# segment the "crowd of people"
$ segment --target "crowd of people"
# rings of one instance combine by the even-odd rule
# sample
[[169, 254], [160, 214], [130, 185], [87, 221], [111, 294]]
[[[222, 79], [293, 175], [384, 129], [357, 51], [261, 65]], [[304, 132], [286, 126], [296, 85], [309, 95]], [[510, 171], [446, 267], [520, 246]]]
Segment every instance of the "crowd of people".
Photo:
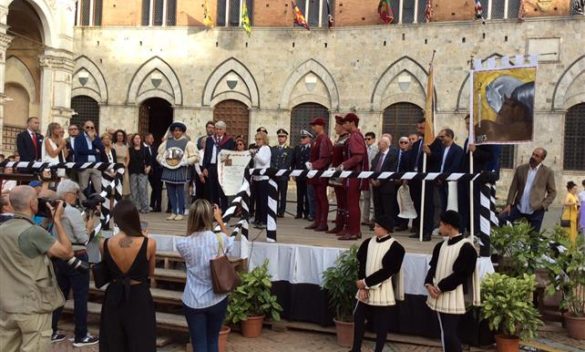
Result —
[[[17, 145], [20, 161], [63, 162], [115, 162], [124, 165], [123, 198], [112, 210], [114, 235], [108, 239], [93, 240], [99, 233], [99, 201], [79, 208], [84, 200], [95, 200], [102, 187], [102, 173], [96, 169], [56, 170], [56, 175], [25, 185], [3, 182], [0, 215], [0, 271], [4, 290], [0, 298], [0, 332], [3, 351], [28, 350], [45, 351], [49, 343], [65, 340], [58, 327], [65, 298], [73, 294], [75, 330], [72, 345], [78, 347], [100, 343], [100, 351], [156, 350], [156, 322], [147, 279], [154, 274], [156, 241], [148, 237], [140, 220], [140, 213], [161, 212], [163, 182], [168, 190], [167, 221], [180, 221], [187, 215], [187, 236], [177, 241], [177, 249], [185, 260], [187, 281], [183, 297], [184, 311], [193, 343], [197, 351], [216, 351], [218, 334], [227, 308], [227, 295], [213, 292], [209, 261], [217, 255], [219, 245], [226, 251], [233, 245], [221, 215], [230, 204], [219, 183], [218, 166], [221, 150], [251, 151], [250, 167], [258, 169], [361, 171], [384, 172], [469, 172], [471, 155], [474, 173], [485, 171], [498, 175], [499, 146], [477, 146], [466, 140], [462, 148], [454, 143], [455, 133], [449, 128], [441, 129], [431, 144], [424, 143], [425, 119], [417, 122], [416, 133], [399, 137], [397, 147], [391, 134], [385, 133], [377, 140], [374, 132], [361, 133], [356, 113], [335, 117], [335, 142], [327, 136], [325, 119], [316, 116], [302, 132], [295, 148], [288, 147], [288, 132], [282, 128], [277, 130], [277, 144], [270, 147], [267, 128], [259, 127], [250, 146], [243, 136], [231, 137], [224, 122], [207, 122], [205, 135], [195, 139], [188, 137], [186, 124], [172, 122], [166, 136], [156, 145], [153, 134], [139, 135], [109, 129], [99, 137], [92, 121], [68, 126], [68, 138], [58, 123], [50, 123], [45, 137], [38, 133], [39, 119], [30, 117], [25, 131], [18, 135]], [[463, 235], [479, 217], [468, 213], [470, 198], [478, 204], [479, 198], [466, 183], [457, 184], [459, 212], [448, 210], [449, 186], [444, 178], [428, 181], [400, 181], [379, 179], [295, 177], [297, 200], [295, 218], [310, 220], [307, 229], [338, 235], [339, 240], [357, 240], [361, 238], [361, 225], [370, 225], [375, 236], [362, 242], [358, 254], [359, 270], [356, 285], [358, 304], [355, 311], [356, 333], [353, 350], [359, 352], [365, 319], [376, 321], [377, 343], [376, 350], [380, 350], [388, 328], [385, 318], [395, 303], [395, 289], [390, 278], [400, 272], [405, 250], [390, 234], [410, 228], [416, 238], [422, 224], [423, 240], [430, 241], [432, 230], [450, 238], [435, 245], [425, 283], [429, 296], [427, 305], [438, 313], [446, 351], [461, 350], [456, 332], [459, 317], [465, 310], [463, 299], [464, 283], [472, 273], [477, 254], [470, 240]], [[515, 170], [504, 208], [500, 214], [502, 222], [526, 219], [538, 233], [545, 213], [556, 197], [554, 174], [543, 162], [548, 154], [544, 148], [535, 148], [529, 161]], [[87, 331], [87, 302], [89, 293], [88, 244], [98, 242], [103, 264], [110, 275], [102, 309], [99, 339]], [[573, 240], [584, 228], [583, 204], [585, 197], [574, 182], [568, 182], [562, 218], [569, 220], [568, 235]], [[256, 227], [265, 228], [267, 221], [269, 176], [255, 174], [251, 180], [252, 203], [250, 209]], [[424, 219], [416, 218], [411, 222], [399, 216], [397, 191], [407, 185], [418, 217], [424, 209]], [[277, 217], [286, 215], [288, 175], [275, 178], [279, 187]], [[334, 189], [337, 206], [334, 228], [329, 228], [327, 187]], [[213, 233], [214, 221], [220, 226], [222, 234]], [[423, 182], [427, 182], [423, 200]]]

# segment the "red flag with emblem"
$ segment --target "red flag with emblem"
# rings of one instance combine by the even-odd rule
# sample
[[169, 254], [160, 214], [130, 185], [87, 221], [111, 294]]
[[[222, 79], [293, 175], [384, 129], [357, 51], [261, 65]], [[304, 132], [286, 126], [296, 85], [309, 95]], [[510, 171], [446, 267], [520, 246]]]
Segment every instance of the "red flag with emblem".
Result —
[[394, 19], [394, 15], [390, 5], [390, 0], [380, 0], [378, 7], [378, 11], [380, 18], [381, 19], [383, 23], [387, 24], [391, 23]]
[[300, 26], [303, 26], [305, 29], [310, 30], [309, 26], [302, 12], [298, 6], [297, 5], [295, 1], [291, 2], [293, 8], [294, 20], [295, 23]]

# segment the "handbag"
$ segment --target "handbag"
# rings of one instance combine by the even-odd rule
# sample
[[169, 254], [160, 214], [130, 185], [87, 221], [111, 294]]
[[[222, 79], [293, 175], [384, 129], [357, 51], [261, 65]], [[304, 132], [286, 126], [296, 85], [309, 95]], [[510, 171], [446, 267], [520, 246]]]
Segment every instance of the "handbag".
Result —
[[218, 294], [228, 293], [234, 290], [240, 282], [240, 278], [233, 267], [223, 249], [223, 240], [222, 235], [218, 233], [216, 235], [218, 242], [218, 256], [215, 258], [210, 260], [210, 265], [213, 291]]
[[[561, 215], [560, 222], [560, 226], [564, 228], [570, 228], [571, 226], [571, 221], [568, 219], [563, 219], [563, 216]], [[564, 205], [561, 214], [563, 213], [565, 208], [565, 206]]]
[[[91, 268], [92, 274], [96, 288], [100, 288], [112, 281], [112, 276], [103, 257], [102, 256], [102, 260], [98, 263], [92, 265]], [[107, 250], [107, 245], [108, 239], [104, 243], [104, 255]]]

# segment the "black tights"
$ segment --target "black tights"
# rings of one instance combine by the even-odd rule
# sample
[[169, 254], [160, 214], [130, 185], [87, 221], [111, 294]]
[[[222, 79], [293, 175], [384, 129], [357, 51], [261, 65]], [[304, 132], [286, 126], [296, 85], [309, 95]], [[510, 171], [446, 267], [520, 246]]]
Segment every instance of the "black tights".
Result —
[[365, 304], [359, 301], [354, 314], [354, 340], [352, 350], [354, 352], [360, 352], [364, 333], [365, 331], [365, 321], [367, 320], [373, 323], [376, 334], [376, 339], [375, 352], [382, 352], [385, 344], [390, 322], [390, 315], [392, 311], [392, 306], [374, 306]]
[[462, 352], [462, 346], [457, 334], [458, 324], [461, 315], [449, 314], [441, 313], [437, 313], [441, 330], [441, 336], [444, 352]]

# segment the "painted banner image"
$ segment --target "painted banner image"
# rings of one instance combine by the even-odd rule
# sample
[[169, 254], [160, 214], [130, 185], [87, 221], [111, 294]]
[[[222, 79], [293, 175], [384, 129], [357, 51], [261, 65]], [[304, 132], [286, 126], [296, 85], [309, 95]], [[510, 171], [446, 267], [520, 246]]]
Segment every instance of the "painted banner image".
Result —
[[505, 144], [529, 142], [533, 139], [535, 85], [536, 73], [536, 67], [519, 67], [502, 69], [475, 71], [473, 75], [473, 108], [475, 140], [477, 144]]

